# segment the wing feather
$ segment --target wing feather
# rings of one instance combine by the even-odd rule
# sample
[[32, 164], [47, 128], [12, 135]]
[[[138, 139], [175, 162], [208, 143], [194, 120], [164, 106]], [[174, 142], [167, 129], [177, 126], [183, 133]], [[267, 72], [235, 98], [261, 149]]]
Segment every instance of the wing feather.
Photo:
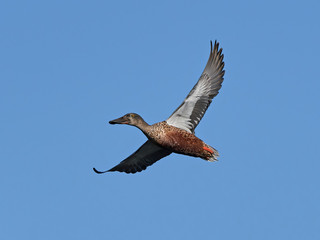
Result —
[[107, 171], [109, 172], [116, 171], [129, 173], [133, 173], [140, 172], [150, 166], [154, 163], [162, 158], [171, 154], [171, 151], [170, 151], [159, 146], [149, 140], [148, 140], [135, 152], [127, 158], [114, 167]]
[[211, 49], [209, 58], [206, 66], [202, 74], [197, 82], [183, 102], [166, 121], [170, 125], [183, 129], [189, 132], [193, 133], [196, 127], [204, 115], [212, 100], [219, 92], [222, 85], [224, 73], [224, 64], [223, 59], [222, 48], [219, 49], [219, 44], [216, 40], [212, 50], [212, 41], [211, 44]]

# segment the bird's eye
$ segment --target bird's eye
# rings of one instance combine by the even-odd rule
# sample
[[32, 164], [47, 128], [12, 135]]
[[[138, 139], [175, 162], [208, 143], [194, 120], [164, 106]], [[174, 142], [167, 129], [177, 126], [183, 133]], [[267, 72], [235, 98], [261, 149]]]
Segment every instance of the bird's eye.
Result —
[[130, 117], [133, 117], [131, 118], [135, 117], [135, 114], [130, 114]]

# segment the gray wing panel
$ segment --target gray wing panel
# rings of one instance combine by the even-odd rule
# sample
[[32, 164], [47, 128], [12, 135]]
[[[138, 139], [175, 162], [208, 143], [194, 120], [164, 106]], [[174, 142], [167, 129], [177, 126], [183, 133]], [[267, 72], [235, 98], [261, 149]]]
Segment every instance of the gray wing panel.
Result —
[[223, 82], [224, 78], [223, 78], [225, 71], [223, 70], [224, 66], [222, 50], [221, 47], [219, 51], [219, 43], [215, 42], [213, 50], [212, 47], [212, 41], [211, 44], [211, 49], [209, 58], [206, 66], [196, 85], [192, 89], [188, 95], [183, 102], [167, 120], [167, 123], [171, 125], [185, 130], [189, 132], [193, 132], [200, 121], [204, 115], [211, 102], [214, 97], [218, 94]]

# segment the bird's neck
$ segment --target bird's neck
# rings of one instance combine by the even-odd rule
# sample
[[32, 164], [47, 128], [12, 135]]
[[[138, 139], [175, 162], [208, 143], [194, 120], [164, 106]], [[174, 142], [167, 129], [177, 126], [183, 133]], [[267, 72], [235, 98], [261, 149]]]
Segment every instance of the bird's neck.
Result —
[[147, 134], [151, 126], [147, 123], [141, 118], [137, 124], [135, 126], [141, 130], [144, 134]]

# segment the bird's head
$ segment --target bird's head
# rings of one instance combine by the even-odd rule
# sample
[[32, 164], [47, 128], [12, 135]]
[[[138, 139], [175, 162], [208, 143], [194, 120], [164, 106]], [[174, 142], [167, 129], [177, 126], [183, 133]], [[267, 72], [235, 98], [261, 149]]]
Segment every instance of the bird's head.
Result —
[[129, 113], [117, 119], [115, 119], [108, 122], [111, 124], [126, 124], [134, 126], [138, 126], [143, 123], [144, 123], [144, 121], [141, 116], [135, 113]]

